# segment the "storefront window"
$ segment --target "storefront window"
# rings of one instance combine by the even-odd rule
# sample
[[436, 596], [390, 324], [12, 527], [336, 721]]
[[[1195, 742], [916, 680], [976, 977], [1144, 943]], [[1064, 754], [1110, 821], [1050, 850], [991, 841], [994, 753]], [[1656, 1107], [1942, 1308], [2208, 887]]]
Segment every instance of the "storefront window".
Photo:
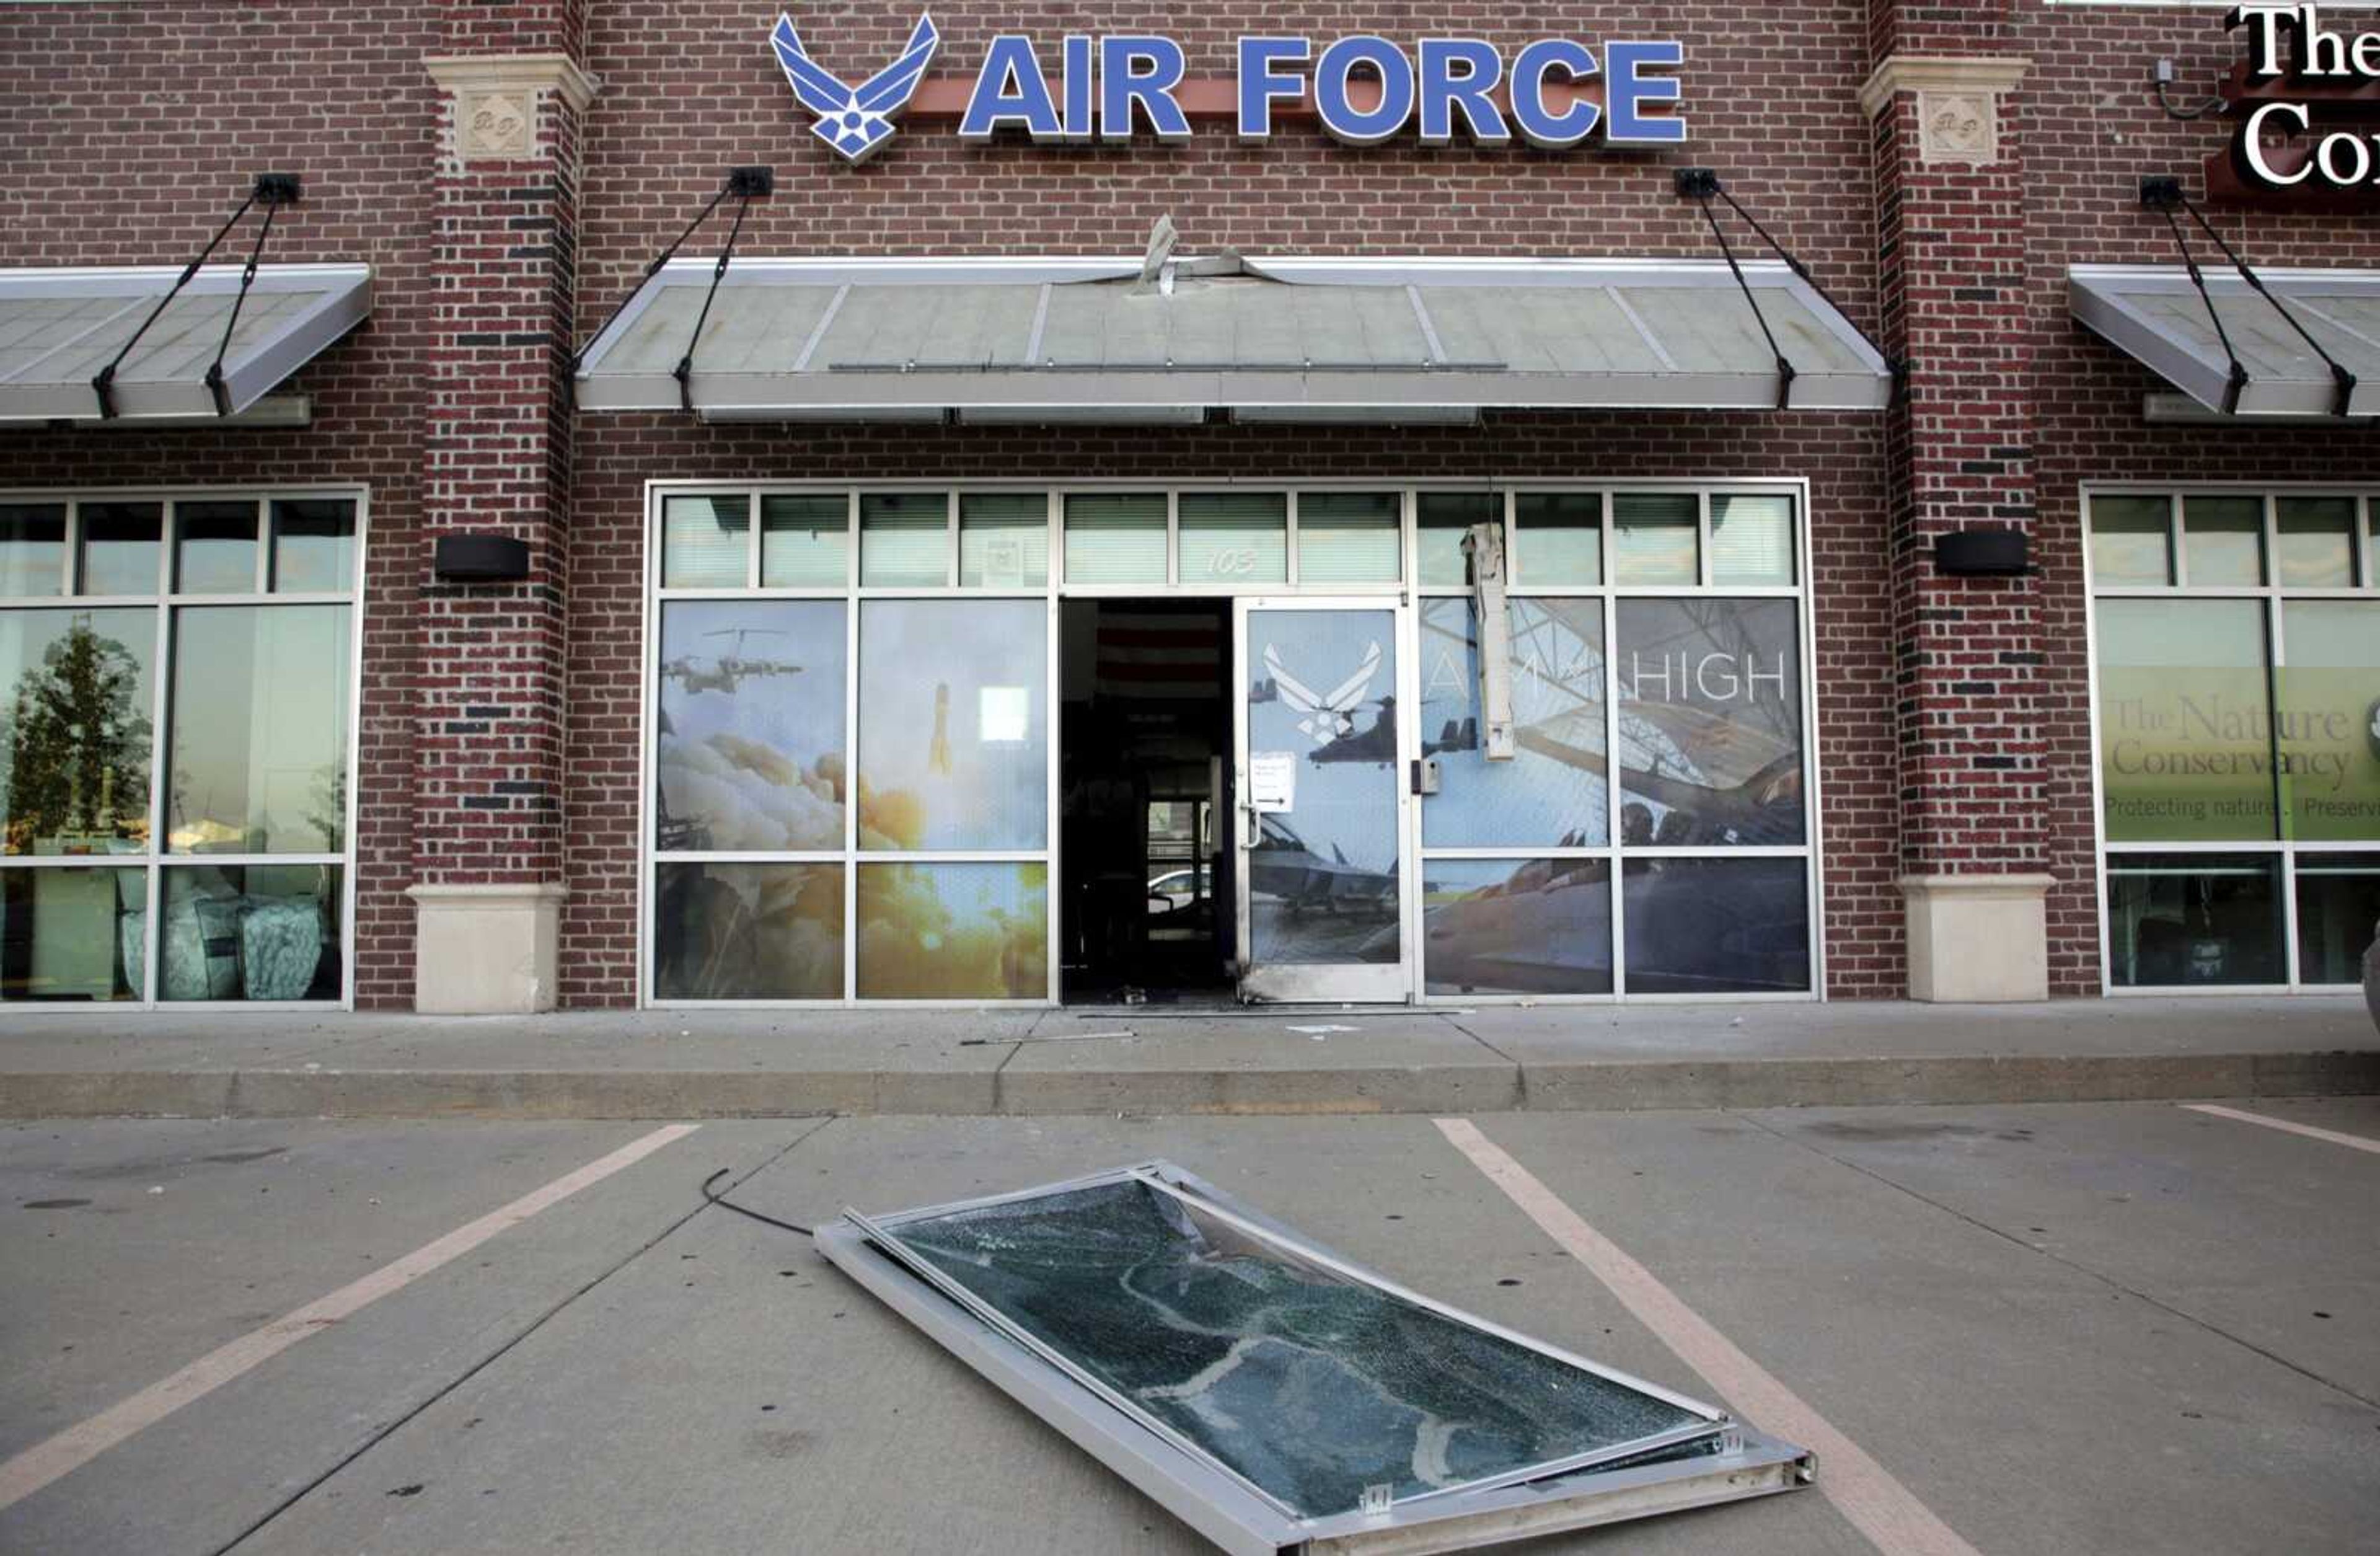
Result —
[[0, 503], [0, 598], [55, 596], [62, 592], [66, 529], [66, 507], [60, 503]]
[[1711, 583], [1718, 587], [1790, 587], [1795, 580], [1795, 560], [1791, 501], [1786, 496], [1767, 494], [1718, 494], [1711, 498]]
[[939, 588], [950, 585], [949, 499], [941, 493], [902, 493], [898, 494], [863, 494], [860, 499], [860, 584], [869, 588]]
[[1597, 599], [1510, 599], [1512, 700], [1518, 748], [1512, 760], [1488, 760], [1479, 737], [1479, 645], [1475, 605], [1467, 598], [1429, 599], [1421, 604], [1421, 748], [1440, 763], [1440, 788], [1424, 808], [1425, 847], [1507, 847], [1601, 846], [1608, 843], [1609, 807], [1602, 604]]
[[843, 864], [759, 864], [686, 861], [662, 863], [657, 868], [653, 987], [657, 998], [671, 1000], [840, 1000], [844, 989]]
[[[2340, 597], [2364, 585], [2357, 538], [2371, 524], [2367, 500], [2325, 495], [2228, 492], [2093, 494], [2089, 503], [2108, 981], [2111, 988], [2314, 984], [2349, 980], [2371, 933], [2369, 895], [2380, 852], [2380, 601]], [[2152, 513], [2180, 512], [2185, 550], [2178, 587], [2128, 550]], [[2293, 944], [2286, 932], [2283, 906], [2293, 902], [2301, 918]], [[2176, 845], [2220, 845], [2220, 851], [2177, 852]]]
[[865, 999], [1025, 1000], [1045, 998], [1048, 991], [1049, 867], [1040, 863], [863, 863], [857, 872], [857, 993]]
[[1282, 492], [1184, 492], [1179, 496], [1179, 576], [1182, 586], [1189, 589], [1285, 582], [1287, 575], [1287, 496]]
[[655, 848], [666, 852], [840, 851], [844, 837], [846, 604], [839, 601], [690, 601], [669, 602], [662, 610], [655, 756]]
[[1063, 545], [1066, 583], [1077, 586], [1121, 585], [1165, 585], [1168, 577], [1168, 499], [1161, 493], [1084, 493], [1068, 495], [1064, 502]]
[[1602, 497], [1596, 492], [1523, 492], [1514, 498], [1513, 582], [1519, 588], [1592, 587], [1602, 583]]
[[773, 493], [761, 497], [761, 586], [772, 589], [841, 589], [847, 581], [849, 499], [839, 493]]
[[1049, 582], [1049, 513], [1047, 497], [1039, 493], [963, 493], [959, 500], [960, 546], [960, 582], [962, 587], [997, 589], [1040, 589]]
[[[30, 572], [30, 602], [0, 607], [0, 851], [23, 862], [0, 872], [0, 1000], [328, 1002], [346, 992], [355, 609], [350, 595], [358, 515], [355, 498], [195, 495], [131, 501], [69, 498], [40, 504], [0, 504], [0, 561]], [[62, 589], [70, 554], [77, 595], [145, 599], [149, 603], [38, 603]], [[6, 515], [25, 509], [26, 550], [6, 551]]]
[[1698, 499], [1691, 494], [1622, 492], [1613, 499], [1615, 582], [1627, 586], [1692, 586], [1699, 582]]
[[1300, 497], [1297, 528], [1298, 578], [1303, 587], [1395, 583], [1401, 576], [1401, 500], [1396, 493], [1306, 492]]
[[664, 588], [743, 588], [748, 582], [750, 504], [746, 495], [724, 496], [672, 496], [663, 503], [662, 580]]
[[2168, 497], [2096, 496], [2091, 502], [2090, 551], [2094, 577], [2099, 586], [2165, 586], [2172, 581], [2170, 529], [2172, 504]]
[[1797, 845], [1804, 841], [1800, 656], [1795, 602], [1786, 599], [1627, 599], [1617, 602], [1621, 792], [1620, 838], [1622, 847]]
[[1423, 585], [1462, 587], [1470, 583], [1469, 563], [1462, 545], [1474, 524], [1501, 522], [1503, 504], [1495, 493], [1427, 492], [1416, 494], [1418, 578]]
[[1607, 857], [1528, 859], [1436, 859], [1425, 863], [1423, 891], [1423, 958], [1427, 993], [1449, 996], [1604, 994], [1613, 990], [1609, 861]]
[[858, 758], [859, 846], [875, 851], [1038, 851], [1048, 845], [1048, 606], [1040, 600], [874, 600], [860, 606]]
[[1807, 862], [1803, 858], [1675, 857], [1625, 859], [1622, 881], [1628, 990], [1641, 994], [1713, 995], [1800, 991], [1810, 989], [1810, 929]]

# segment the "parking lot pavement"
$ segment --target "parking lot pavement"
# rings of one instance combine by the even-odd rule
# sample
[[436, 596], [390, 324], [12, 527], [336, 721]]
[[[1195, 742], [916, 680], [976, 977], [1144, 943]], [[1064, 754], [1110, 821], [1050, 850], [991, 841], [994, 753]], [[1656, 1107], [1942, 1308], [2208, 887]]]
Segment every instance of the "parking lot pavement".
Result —
[[[2310, 1551], [2357, 1547], [2380, 1519], [2380, 1153], [2165, 1104], [1482, 1116], [1481, 1139], [1641, 1270], [1669, 1306], [1623, 1303], [1429, 1118], [901, 1119], [718, 1123], [652, 1144], [656, 1124], [74, 1123], [0, 1128], [0, 1500], [16, 1467], [111, 1406], [377, 1269], [388, 1290], [225, 1377], [0, 1510], [0, 1550], [143, 1552], [1200, 1550], [1196, 1538], [848, 1282], [797, 1237], [701, 1206], [696, 1185], [716, 1166], [738, 1168], [742, 1200], [799, 1222], [1016, 1187], [1161, 1155], [1330, 1246], [1429, 1294], [1693, 1394], [1720, 1392], [1672, 1351], [1678, 1312], [1706, 1323], [1950, 1536], [1981, 1552]], [[1529, 1550], [1805, 1554], [1938, 1549], [1843, 1511], [1857, 1477], [1822, 1461], [1819, 1491], [1540, 1542]], [[645, 1150], [440, 1263], [404, 1257], [631, 1149]], [[2237, 1103], [2255, 1114], [2380, 1140], [2380, 1100]]]

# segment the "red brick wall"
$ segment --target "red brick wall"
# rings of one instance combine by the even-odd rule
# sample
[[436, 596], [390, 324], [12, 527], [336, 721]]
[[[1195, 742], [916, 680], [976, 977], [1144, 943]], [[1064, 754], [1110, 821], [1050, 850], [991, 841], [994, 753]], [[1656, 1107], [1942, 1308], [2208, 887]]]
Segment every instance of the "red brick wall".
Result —
[[[372, 318], [285, 386], [311, 397], [315, 423], [305, 431], [0, 432], [0, 485], [354, 483], [369, 487], [358, 795], [356, 978], [360, 1004], [402, 1007], [412, 1001], [414, 907], [401, 893], [412, 879], [413, 615], [426, 563], [417, 538], [422, 432], [421, 356], [433, 288], [428, 262], [433, 88], [419, 64], [437, 35], [431, 5], [225, 4], [0, 6], [0, 266], [184, 263], [236, 207], [259, 171], [297, 171], [304, 179], [304, 201], [275, 221], [270, 261], [369, 261], [375, 272]], [[254, 228], [245, 224], [217, 254], [243, 258]]]

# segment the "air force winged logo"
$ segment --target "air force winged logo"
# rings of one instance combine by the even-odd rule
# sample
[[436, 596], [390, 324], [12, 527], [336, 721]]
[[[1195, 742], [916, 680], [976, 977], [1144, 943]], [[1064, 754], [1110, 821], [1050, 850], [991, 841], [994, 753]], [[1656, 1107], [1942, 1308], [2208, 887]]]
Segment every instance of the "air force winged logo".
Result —
[[857, 87], [852, 87], [817, 63], [808, 53], [789, 16], [782, 13], [771, 34], [772, 48], [798, 101], [817, 117], [811, 131], [850, 164], [861, 163], [893, 134], [892, 119], [912, 99], [939, 43], [939, 34], [928, 14], [922, 14], [899, 58]]
[[1304, 716], [1296, 726], [1321, 746], [1353, 732], [1352, 713], [1361, 704], [1379, 666], [1382, 653], [1377, 641], [1369, 645], [1357, 671], [1328, 693], [1318, 693], [1289, 674], [1281, 665], [1271, 645], [1265, 648], [1263, 659], [1283, 702]]

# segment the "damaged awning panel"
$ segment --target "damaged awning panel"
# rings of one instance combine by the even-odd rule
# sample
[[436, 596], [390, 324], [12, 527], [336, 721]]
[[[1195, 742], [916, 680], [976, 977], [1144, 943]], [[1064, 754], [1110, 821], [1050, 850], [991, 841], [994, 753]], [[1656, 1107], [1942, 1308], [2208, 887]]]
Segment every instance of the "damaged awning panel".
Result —
[[1140, 262], [1123, 259], [850, 258], [738, 260], [721, 276], [710, 261], [670, 261], [587, 346], [576, 378], [578, 404], [590, 410], [688, 410], [713, 419], [880, 419], [950, 415], [961, 419], [1112, 419], [1136, 409], [1155, 419], [1206, 412], [1392, 421], [1423, 414], [1529, 408], [1879, 409], [1890, 399], [1891, 371], [1852, 323], [1788, 265], [1672, 260], [1246, 258], [1230, 255], [1183, 263], [1151, 279]]
[[953, 1353], [1225, 1550], [1260, 1556], [1282, 1550], [1444, 1550], [1790, 1489], [1810, 1479], [1808, 1454], [1743, 1428], [1717, 1408], [1595, 1364], [1424, 1297], [1332, 1255], [1168, 1163], [1155, 1162], [1016, 1194], [875, 1218], [853, 1212], [818, 1234], [825, 1255]]

